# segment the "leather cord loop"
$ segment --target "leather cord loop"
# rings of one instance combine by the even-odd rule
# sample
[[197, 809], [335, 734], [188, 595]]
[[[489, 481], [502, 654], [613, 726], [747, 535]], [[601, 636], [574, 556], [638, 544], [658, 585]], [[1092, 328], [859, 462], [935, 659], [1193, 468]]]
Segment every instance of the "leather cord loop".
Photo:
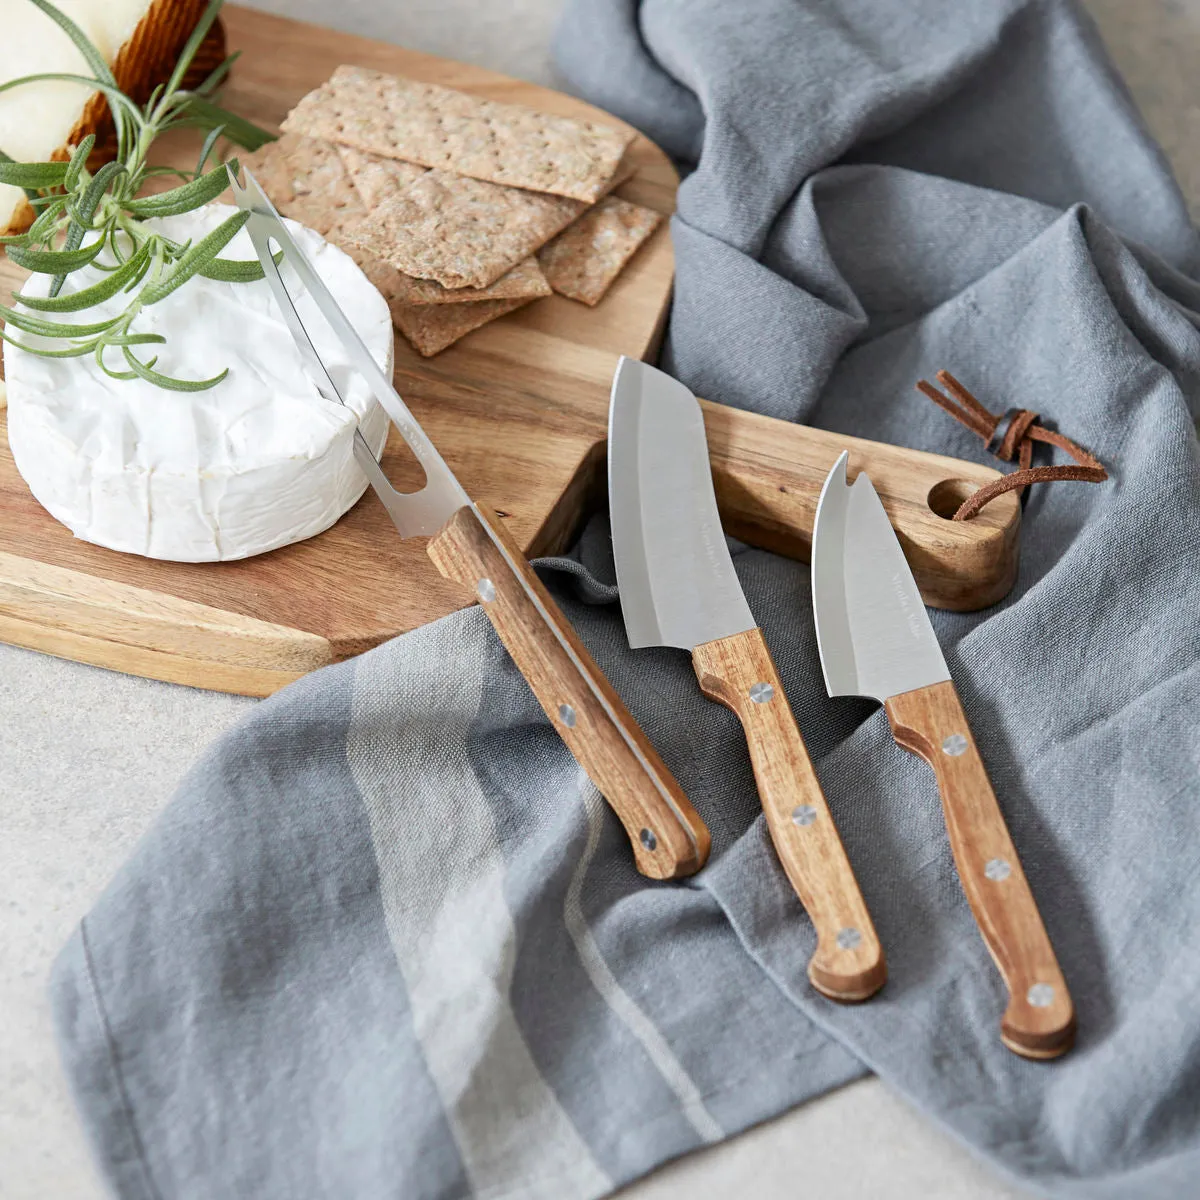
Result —
[[[1109, 478], [1106, 469], [1095, 457], [1063, 435], [1039, 424], [1039, 415], [1027, 409], [1011, 408], [1002, 416], [994, 415], [948, 371], [939, 370], [936, 377], [945, 389], [944, 393], [925, 380], [918, 381], [917, 388], [946, 412], [978, 435], [984, 442], [988, 451], [1005, 462], [1017, 461], [1017, 470], [977, 490], [955, 512], [953, 520], [966, 520], [976, 515], [988, 502], [1007, 492], [1015, 490], [1023, 493], [1030, 484], [1057, 481], [1101, 482]], [[1072, 457], [1078, 465], [1037, 467], [1032, 465], [1033, 442], [1043, 442], [1059, 448]]]

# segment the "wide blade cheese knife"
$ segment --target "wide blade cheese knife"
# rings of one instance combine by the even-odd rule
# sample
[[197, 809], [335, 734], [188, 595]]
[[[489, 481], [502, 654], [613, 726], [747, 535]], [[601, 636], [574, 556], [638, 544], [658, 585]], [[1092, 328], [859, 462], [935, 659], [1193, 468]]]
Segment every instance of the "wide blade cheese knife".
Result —
[[413, 494], [399, 493], [391, 486], [360, 432], [354, 436], [354, 455], [402, 537], [429, 535], [428, 554], [442, 575], [467, 586], [476, 597], [561, 738], [615, 811], [630, 836], [638, 870], [652, 878], [671, 878], [696, 872], [708, 858], [709, 834], [702, 821], [495, 514], [473, 503], [363, 343], [248, 169], [245, 187], [229, 172], [238, 207], [251, 214], [246, 226], [279, 307], [318, 390], [328, 401], [344, 402], [339, 386], [322, 362], [288, 292], [272, 252], [272, 242], [298, 278], [424, 469], [427, 486]]
[[818, 504], [812, 541], [812, 594], [820, 657], [829, 694], [871, 697], [883, 701], [896, 742], [932, 766], [941, 795], [950, 844], [968, 903], [1010, 994], [1001, 1025], [1001, 1040], [1016, 1053], [1029, 1058], [1054, 1058], [1071, 1047], [1075, 1024], [1072, 1000], [993, 791], [913, 576], [877, 493], [864, 471], [847, 485], [847, 453], [843, 452], [826, 479]]
[[624, 618], [630, 647], [671, 646], [689, 650], [703, 693], [734, 711], [743, 726], [768, 827], [784, 870], [813, 922], [819, 943], [807, 969], [812, 984], [822, 993], [839, 1001], [862, 1001], [881, 987], [887, 975], [884, 955], [761, 631], [757, 628], [736, 575], [717, 510], [702, 413], [697, 400], [683, 384], [649, 365], [622, 357], [612, 387], [608, 451], [610, 507], [614, 553]]

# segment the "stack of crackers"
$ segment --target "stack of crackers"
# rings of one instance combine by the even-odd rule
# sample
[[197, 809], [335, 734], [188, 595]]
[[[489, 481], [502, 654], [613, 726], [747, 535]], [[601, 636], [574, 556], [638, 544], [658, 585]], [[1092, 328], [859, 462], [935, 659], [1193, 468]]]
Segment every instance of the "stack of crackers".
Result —
[[663, 220], [659, 213], [608, 194], [634, 172], [625, 155], [633, 134], [590, 122], [552, 115], [354, 66], [340, 66], [326, 83], [303, 98], [283, 122], [284, 135], [245, 160], [280, 212], [316, 230], [351, 255], [388, 300], [395, 324], [422, 356], [434, 355], [472, 330], [552, 292], [595, 306], [630, 258]]

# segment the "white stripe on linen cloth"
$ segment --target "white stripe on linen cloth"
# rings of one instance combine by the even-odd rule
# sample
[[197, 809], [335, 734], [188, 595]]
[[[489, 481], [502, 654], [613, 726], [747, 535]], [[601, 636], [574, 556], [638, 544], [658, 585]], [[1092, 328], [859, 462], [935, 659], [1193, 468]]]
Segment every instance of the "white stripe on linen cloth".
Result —
[[613, 1187], [536, 1065], [509, 1002], [516, 932], [503, 890], [504, 867], [493, 817], [467, 756], [466, 739], [481, 698], [485, 652], [481, 636], [464, 636], [463, 622], [450, 617], [405, 638], [406, 669], [398, 672], [386, 653], [358, 659], [347, 751], [350, 769], [366, 805], [378, 865], [387, 930], [408, 990], [415, 1028], [473, 1189], [479, 1195], [519, 1195], [535, 1200], [604, 1195]]

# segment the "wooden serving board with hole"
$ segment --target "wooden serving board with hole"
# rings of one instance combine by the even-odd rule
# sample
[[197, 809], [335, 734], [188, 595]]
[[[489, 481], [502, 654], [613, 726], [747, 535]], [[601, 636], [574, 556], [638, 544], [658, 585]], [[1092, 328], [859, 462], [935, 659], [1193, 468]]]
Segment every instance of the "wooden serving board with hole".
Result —
[[[0, 437], [0, 640], [119, 671], [200, 687], [263, 696], [313, 669], [351, 656], [472, 602], [470, 596], [442, 578], [425, 555], [425, 539], [400, 540], [371, 492], [331, 530], [311, 540], [242, 562], [182, 565], [120, 554], [78, 540], [40, 508], [16, 471], [4, 437]], [[395, 381], [399, 390], [473, 498], [497, 510], [530, 557], [563, 550], [588, 513], [604, 502], [605, 446], [609, 385], [619, 354], [649, 358], [657, 349], [671, 294], [673, 258], [665, 225], [635, 258], [594, 310], [554, 295], [478, 330], [436, 358], [424, 360], [397, 338]], [[705, 413], [719, 501], [728, 532], [753, 544], [805, 560], [820, 486], [842, 448], [850, 449], [850, 471], [869, 470], [929, 604], [963, 611], [1000, 600], [1015, 579], [1019, 504], [1010, 493], [970, 522], [952, 523], [930, 509], [930, 495], [941, 510], [998, 473], [966, 462], [836, 435], [710, 404]], [[223, 103], [266, 126], [275, 128], [295, 101], [345, 61], [373, 67], [540, 109], [613, 121], [577, 99], [473, 67], [231, 6], [224, 13], [230, 48], [244, 50]], [[673, 208], [677, 177], [665, 155], [643, 137], [635, 145], [639, 170], [618, 193], [668, 214]], [[395, 433], [383, 463], [398, 488], [414, 488], [422, 480], [418, 469]], [[194, 162], [197, 140], [182, 136], [165, 146], [164, 161]], [[20, 272], [0, 265], [0, 295], [20, 285]]]

